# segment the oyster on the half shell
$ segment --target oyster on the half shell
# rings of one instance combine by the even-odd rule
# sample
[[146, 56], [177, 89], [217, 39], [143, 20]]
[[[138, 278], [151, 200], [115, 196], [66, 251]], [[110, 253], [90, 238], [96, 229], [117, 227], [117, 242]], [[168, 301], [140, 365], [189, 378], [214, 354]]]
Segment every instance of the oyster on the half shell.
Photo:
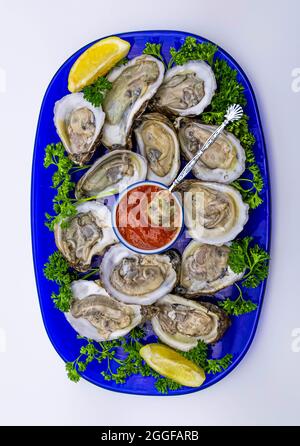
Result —
[[100, 140], [102, 127], [104, 123], [105, 115], [101, 107], [94, 107], [91, 103], [84, 99], [83, 93], [73, 93], [64, 97], [55, 103], [54, 112], [54, 121], [57, 132], [71, 160], [80, 165], [85, 164], [93, 155]]
[[[230, 183], [237, 179], [245, 171], [245, 152], [238, 139], [233, 134], [224, 131], [218, 138], [203, 154], [192, 169], [192, 171], [196, 178], [206, 181], [212, 181], [222, 183]], [[200, 147], [202, 147], [206, 141], [216, 129], [218, 127], [203, 124], [195, 119], [183, 118], [178, 118], [176, 122], [181, 150], [183, 154], [188, 161], [195, 156]]]
[[103, 108], [106, 115], [105, 123], [103, 129], [102, 142], [107, 148], [112, 149], [131, 148], [131, 133], [133, 122], [145, 109], [149, 100], [153, 97], [163, 80], [164, 70], [164, 66], [162, 62], [151, 56], [147, 55], [143, 55], [134, 58], [124, 65], [113, 69], [107, 78], [112, 84], [112, 88], [107, 94], [103, 103]]
[[157, 113], [150, 113], [142, 116], [138, 125], [135, 129], [135, 133], [137, 142], [140, 152], [148, 161], [148, 167], [147, 178], [152, 181], [157, 181], [169, 186], [175, 178], [180, 168], [180, 153], [178, 139], [174, 128], [171, 122], [164, 115]]
[[78, 199], [88, 197], [95, 197], [109, 195], [112, 193], [119, 193], [132, 184], [136, 182], [142, 181], [146, 178], [147, 170], [147, 162], [141, 155], [125, 150], [115, 150], [99, 158], [85, 174], [80, 179], [76, 186], [75, 194]]
[[192, 238], [201, 242], [216, 245], [221, 245], [232, 240], [242, 231], [244, 226], [248, 220], [248, 212], [249, 206], [243, 202], [241, 194], [233, 187], [228, 185], [216, 183], [204, 182], [197, 180], [186, 180], [177, 186], [177, 190], [183, 195], [184, 211], [184, 219], [189, 233]]
[[80, 335], [99, 342], [111, 340], [124, 336], [143, 321], [141, 306], [137, 305], [128, 305], [120, 302], [109, 296], [105, 290], [96, 282], [84, 280], [79, 280], [72, 283], [71, 287], [73, 298], [69, 312], [65, 313], [65, 317], [77, 333]]
[[156, 302], [155, 306], [159, 309], [158, 313], [153, 317], [151, 321], [154, 332], [162, 342], [176, 349], [187, 351], [197, 346], [198, 341], [201, 340], [208, 344], [216, 343], [224, 334], [227, 329], [230, 325], [230, 320], [226, 313], [220, 308], [212, 303], [195, 301], [171, 294], [170, 293]]
[[72, 267], [81, 272], [87, 271], [91, 267], [92, 258], [97, 255], [101, 255], [106, 247], [117, 242], [117, 239], [111, 225], [111, 214], [109, 209], [103, 204], [93, 201], [87, 202], [76, 205], [77, 214], [68, 219], [67, 225], [61, 224], [66, 222], [66, 220], [55, 225], [54, 232], [55, 236], [55, 240], [57, 247]]
[[120, 244], [110, 248], [104, 256], [100, 268], [100, 278], [105, 288], [110, 295], [123, 302], [145, 305], [149, 305], [168, 293], [172, 290], [177, 282], [180, 259], [179, 255], [172, 250], [170, 253], [145, 255], [134, 253]]
[[186, 247], [182, 255], [182, 260], [179, 284], [175, 291], [186, 297], [195, 297], [202, 295], [212, 294], [234, 283], [243, 277], [244, 272], [237, 274], [232, 271], [228, 263], [230, 248], [229, 244], [219, 246], [206, 244], [193, 240]]
[[168, 115], [187, 116], [195, 116], [201, 114], [206, 107], [210, 104], [213, 96], [217, 87], [215, 76], [213, 71], [209, 65], [203, 61], [190, 61], [185, 64], [180, 66], [176, 66], [167, 71], [162, 84], [158, 90], [151, 105], [157, 110]]

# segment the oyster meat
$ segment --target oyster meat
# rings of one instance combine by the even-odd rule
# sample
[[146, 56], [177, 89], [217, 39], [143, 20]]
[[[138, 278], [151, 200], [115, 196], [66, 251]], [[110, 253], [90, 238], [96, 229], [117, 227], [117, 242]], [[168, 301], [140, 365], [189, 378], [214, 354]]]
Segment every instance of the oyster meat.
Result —
[[176, 349], [183, 351], [188, 351], [197, 346], [198, 341], [201, 340], [208, 344], [216, 343], [224, 334], [230, 324], [230, 320], [226, 313], [216, 305], [206, 302], [193, 301], [173, 294], [169, 294], [156, 302], [155, 306], [159, 309], [158, 313], [151, 319], [153, 330], [162, 342]]
[[176, 133], [172, 124], [164, 115], [157, 113], [148, 113], [150, 114], [143, 115], [138, 126], [135, 129], [136, 140], [141, 154], [148, 160], [148, 167], [147, 178], [152, 181], [157, 181], [169, 186], [177, 175], [180, 165], [180, 154], [179, 145]]
[[182, 255], [182, 262], [179, 285], [175, 290], [186, 297], [194, 297], [201, 295], [212, 294], [228, 286], [241, 279], [244, 273], [237, 274], [233, 272], [228, 264], [228, 260], [230, 249], [229, 245], [224, 245], [218, 246], [202, 243], [194, 240], [186, 247]]
[[183, 195], [185, 223], [192, 238], [203, 243], [221, 245], [234, 239], [242, 230], [248, 219], [248, 210], [249, 206], [243, 202], [241, 195], [236, 189], [228, 185], [216, 183], [202, 182], [198, 180], [184, 180], [176, 189]]
[[106, 116], [105, 123], [103, 129], [102, 141], [105, 146], [110, 149], [131, 148], [131, 132], [134, 119], [145, 110], [148, 102], [154, 95], [163, 81], [164, 69], [164, 64], [152, 56], [142, 55], [131, 60], [125, 65], [115, 68], [107, 77], [112, 84], [112, 88], [107, 94], [104, 101], [103, 106]]
[[126, 303], [135, 303], [143, 305], [149, 305], [168, 293], [173, 289], [177, 282], [177, 269], [181, 259], [172, 251], [168, 254], [159, 254], [144, 255], [135, 253], [119, 244], [112, 247], [107, 251], [103, 258], [100, 268], [100, 277], [103, 284], [108, 293], [117, 299]]
[[77, 333], [80, 335], [99, 342], [116, 339], [127, 334], [135, 327], [141, 323], [143, 319], [141, 308], [139, 305], [128, 305], [120, 302], [109, 296], [105, 290], [96, 282], [84, 280], [79, 280], [72, 283], [71, 287], [73, 298], [72, 304], [69, 312], [65, 313], [65, 317]]
[[55, 103], [54, 112], [54, 121], [57, 132], [71, 160], [80, 165], [85, 164], [93, 155], [100, 140], [102, 127], [104, 123], [105, 115], [101, 107], [95, 107], [90, 103], [84, 99], [83, 93], [74, 93], [66, 96]]
[[200, 114], [210, 103], [217, 87], [215, 76], [210, 66], [205, 61], [190, 61], [183, 65], [174, 67], [167, 71], [163, 82], [153, 100], [152, 106], [159, 111], [168, 115], [187, 116], [195, 116]]
[[[112, 228], [111, 223], [111, 214], [109, 209], [103, 204], [93, 201], [76, 205], [77, 210], [77, 214], [68, 219], [68, 225], [56, 224], [54, 230], [55, 240], [57, 247], [72, 267], [79, 271], [87, 271], [91, 267], [92, 258], [96, 255], [101, 255], [106, 247], [115, 243], [118, 241]], [[66, 223], [65, 219], [62, 223]]]
[[[205, 151], [192, 170], [195, 177], [204, 181], [210, 181], [222, 183], [229, 183], [237, 179], [245, 171], [245, 152], [238, 139], [232, 134], [224, 131], [212, 145]], [[195, 156], [196, 153], [216, 129], [216, 126], [205, 125], [196, 120], [185, 118], [178, 118], [177, 123], [180, 146], [183, 154], [188, 161]]]
[[125, 150], [116, 150], [99, 158], [85, 174], [80, 179], [76, 186], [75, 194], [78, 199], [88, 197], [101, 197], [115, 193], [119, 193], [132, 184], [136, 182], [142, 181], [146, 178], [147, 170], [147, 162], [141, 155]]

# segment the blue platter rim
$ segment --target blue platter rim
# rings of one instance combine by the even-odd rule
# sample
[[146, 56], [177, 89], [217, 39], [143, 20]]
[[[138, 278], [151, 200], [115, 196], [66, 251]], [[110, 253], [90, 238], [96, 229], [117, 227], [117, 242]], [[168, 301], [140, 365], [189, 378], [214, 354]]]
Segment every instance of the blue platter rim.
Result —
[[[43, 277], [38, 250], [39, 240], [37, 228], [38, 224], [38, 214], [36, 210], [37, 186], [36, 182], [38, 170], [44, 166], [40, 166], [37, 161], [39, 146], [38, 142], [43, 116], [45, 112], [45, 106], [48, 96], [57, 77], [65, 67], [72, 59], [101, 38], [110, 37], [106, 36], [95, 40], [81, 48], [68, 58], [58, 70], [53, 77], [47, 88], [42, 102], [37, 125], [32, 163], [31, 186], [31, 228], [32, 250], [35, 275], [40, 307], [43, 321], [46, 332], [54, 348], [65, 363], [69, 360], [66, 355], [58, 346], [54, 340], [49, 326], [43, 300], [50, 297], [44, 296], [41, 284]], [[210, 380], [205, 382], [200, 388], [189, 388], [185, 387], [176, 391], [172, 391], [166, 395], [158, 393], [154, 390], [146, 391], [140, 389], [116, 387], [106, 384], [105, 381], [101, 383], [87, 374], [82, 374], [83, 378], [99, 387], [116, 392], [137, 395], [162, 396], [177, 396], [197, 392], [205, 389], [215, 384], [224, 378], [233, 371], [245, 356], [253, 341], [256, 332], [261, 311], [266, 288], [266, 280], [260, 285], [260, 301], [255, 316], [250, 334], [244, 347], [226, 370], [214, 375]], [[265, 140], [257, 102], [252, 86], [247, 76], [244, 71], [231, 55], [225, 51], [222, 47], [216, 44], [219, 53], [234, 66], [246, 85], [253, 104], [253, 110], [258, 127], [265, 173], [264, 177], [265, 183], [266, 209], [265, 217], [266, 219], [265, 248], [270, 253], [271, 239], [271, 204], [270, 179]], [[207, 39], [195, 34], [183, 31], [167, 30], [144, 30], [113, 34], [114, 35], [124, 39], [144, 36], [148, 39], [159, 35], [166, 38], [174, 36], [181, 38], [185, 38], [189, 36], [195, 37], [198, 41], [214, 43]]]

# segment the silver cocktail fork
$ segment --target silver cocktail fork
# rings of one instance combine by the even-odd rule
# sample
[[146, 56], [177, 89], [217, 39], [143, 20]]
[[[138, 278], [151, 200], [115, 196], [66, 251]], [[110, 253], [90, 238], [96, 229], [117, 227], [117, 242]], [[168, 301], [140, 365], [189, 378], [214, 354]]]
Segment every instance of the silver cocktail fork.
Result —
[[243, 110], [241, 106], [236, 104], [232, 104], [234, 105], [229, 106], [227, 110], [225, 115], [225, 119], [221, 125], [217, 128], [207, 140], [204, 144], [197, 152], [195, 156], [190, 160], [177, 177], [173, 182], [169, 188], [170, 192], [181, 182], [192, 169], [198, 160], [206, 150], [210, 147], [227, 125], [231, 122], [241, 119], [243, 114]]

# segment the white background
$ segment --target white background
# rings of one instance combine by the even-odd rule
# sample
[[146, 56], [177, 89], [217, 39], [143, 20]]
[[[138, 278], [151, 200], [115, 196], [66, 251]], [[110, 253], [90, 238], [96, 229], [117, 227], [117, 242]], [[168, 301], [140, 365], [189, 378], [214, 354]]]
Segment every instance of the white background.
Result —
[[[89, 425], [165, 425], [300, 424], [300, 353], [292, 352], [293, 330], [300, 327], [299, 258], [299, 226], [300, 106], [300, 93], [292, 90], [292, 70], [300, 66], [299, 0], [287, 0], [281, 3], [265, 0], [246, 1], [168, 0], [70, 0], [32, 1], [0, 0], [0, 68], [6, 72], [6, 88], [0, 84], [0, 108], [1, 256], [0, 328], [1, 350], [6, 336], [6, 351], [0, 354], [0, 424]], [[109, 34], [144, 29], [178, 29], [205, 36], [223, 47], [239, 62], [246, 72], [256, 93], [266, 138], [271, 175], [273, 212], [272, 262], [269, 282], [257, 335], [245, 359], [227, 378], [205, 391], [186, 396], [161, 398], [123, 395], [100, 389], [84, 381], [74, 384], [67, 380], [63, 364], [48, 339], [41, 318], [32, 267], [29, 211], [31, 164], [35, 131], [42, 97], [53, 75], [66, 58], [88, 42]]]

